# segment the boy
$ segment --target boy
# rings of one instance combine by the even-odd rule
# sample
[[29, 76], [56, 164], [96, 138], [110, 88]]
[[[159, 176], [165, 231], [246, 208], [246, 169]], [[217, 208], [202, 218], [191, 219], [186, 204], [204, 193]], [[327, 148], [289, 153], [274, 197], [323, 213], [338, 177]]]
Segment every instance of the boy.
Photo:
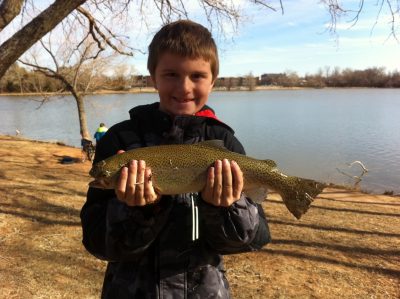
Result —
[[[270, 241], [267, 222], [261, 208], [242, 194], [243, 175], [236, 162], [223, 159], [210, 168], [206, 185], [201, 193], [170, 196], [159, 196], [154, 190], [151, 179], [151, 169], [146, 168], [145, 161], [134, 161], [122, 169], [118, 184], [114, 191], [89, 188], [86, 202], [81, 211], [83, 234], [83, 243], [88, 251], [99, 258], [109, 261], [103, 285], [102, 298], [229, 298], [229, 287], [224, 274], [221, 255], [256, 250]], [[228, 126], [218, 120], [206, 103], [218, 73], [218, 59], [216, 46], [209, 31], [199, 24], [189, 21], [178, 21], [163, 27], [154, 37], [149, 47], [148, 68], [159, 95], [159, 102], [133, 108], [130, 112], [130, 120], [119, 123], [110, 128], [97, 147], [95, 162], [122, 151], [140, 147], [176, 143], [193, 143], [214, 139], [221, 139], [229, 150], [244, 153], [244, 149]], [[199, 233], [193, 234], [196, 226]], [[194, 220], [198, 214], [198, 223]]]

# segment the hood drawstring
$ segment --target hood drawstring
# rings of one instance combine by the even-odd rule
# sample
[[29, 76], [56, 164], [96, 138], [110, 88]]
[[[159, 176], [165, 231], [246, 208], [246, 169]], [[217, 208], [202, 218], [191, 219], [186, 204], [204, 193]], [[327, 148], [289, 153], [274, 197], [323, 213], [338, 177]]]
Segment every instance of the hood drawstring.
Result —
[[193, 193], [190, 194], [191, 201], [191, 205], [192, 209], [191, 208], [192, 218], [192, 241], [199, 239], [199, 225], [198, 216], [199, 218], [198, 212], [198, 208], [196, 202], [196, 201], [194, 198]]

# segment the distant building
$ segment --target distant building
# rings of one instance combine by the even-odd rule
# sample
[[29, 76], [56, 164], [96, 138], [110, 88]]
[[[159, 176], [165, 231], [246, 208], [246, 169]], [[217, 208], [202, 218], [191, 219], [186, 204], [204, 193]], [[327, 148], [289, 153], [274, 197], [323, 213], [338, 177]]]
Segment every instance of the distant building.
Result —
[[264, 73], [266, 74], [262, 74], [260, 80], [260, 85], [276, 85], [276, 82], [279, 82], [279, 79], [286, 75], [285, 74], [279, 73]]

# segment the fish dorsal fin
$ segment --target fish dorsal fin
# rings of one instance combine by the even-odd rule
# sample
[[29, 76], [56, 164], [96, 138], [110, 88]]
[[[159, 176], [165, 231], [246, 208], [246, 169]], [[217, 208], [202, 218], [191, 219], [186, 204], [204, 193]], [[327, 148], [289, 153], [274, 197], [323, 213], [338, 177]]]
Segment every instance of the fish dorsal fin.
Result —
[[209, 140], [200, 142], [195, 144], [195, 146], [203, 147], [207, 148], [211, 148], [216, 149], [229, 151], [228, 150], [224, 145], [224, 143], [222, 140], [218, 140], [216, 139], [214, 140]]
[[264, 162], [269, 166], [272, 168], [276, 168], [277, 167], [277, 163], [274, 161], [269, 159], [266, 159], [262, 161]]

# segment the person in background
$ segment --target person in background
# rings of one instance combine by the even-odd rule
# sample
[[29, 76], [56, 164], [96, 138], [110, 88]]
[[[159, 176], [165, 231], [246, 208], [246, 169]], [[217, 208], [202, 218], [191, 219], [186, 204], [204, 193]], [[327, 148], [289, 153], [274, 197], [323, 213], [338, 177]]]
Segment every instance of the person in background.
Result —
[[[134, 160], [123, 167], [115, 190], [89, 188], [86, 201], [81, 211], [84, 247], [95, 257], [108, 261], [101, 297], [105, 299], [146, 298], [230, 298], [229, 285], [225, 275], [222, 255], [259, 250], [270, 241], [269, 229], [262, 207], [254, 202], [243, 193], [243, 174], [237, 162], [224, 159], [216, 161], [209, 169], [206, 185], [201, 192], [175, 195], [159, 195], [153, 187], [151, 171], [143, 160]], [[96, 148], [95, 163], [118, 153], [132, 149], [163, 144], [191, 144], [209, 140], [222, 140], [226, 148], [237, 153], [245, 154], [243, 147], [230, 127], [218, 119], [212, 109], [206, 105], [208, 98], [218, 74], [218, 57], [216, 45], [209, 31], [201, 25], [188, 20], [182, 20], [164, 26], [154, 37], [149, 47], [148, 67], [160, 100], [152, 104], [138, 106], [130, 110], [130, 118], [111, 127]], [[243, 116], [243, 122], [247, 121], [247, 116]]]
[[97, 144], [100, 140], [105, 134], [108, 130], [108, 129], [105, 125], [104, 123], [100, 123], [99, 127], [95, 133], [94, 136], [95, 140], [96, 138], [96, 142]]

